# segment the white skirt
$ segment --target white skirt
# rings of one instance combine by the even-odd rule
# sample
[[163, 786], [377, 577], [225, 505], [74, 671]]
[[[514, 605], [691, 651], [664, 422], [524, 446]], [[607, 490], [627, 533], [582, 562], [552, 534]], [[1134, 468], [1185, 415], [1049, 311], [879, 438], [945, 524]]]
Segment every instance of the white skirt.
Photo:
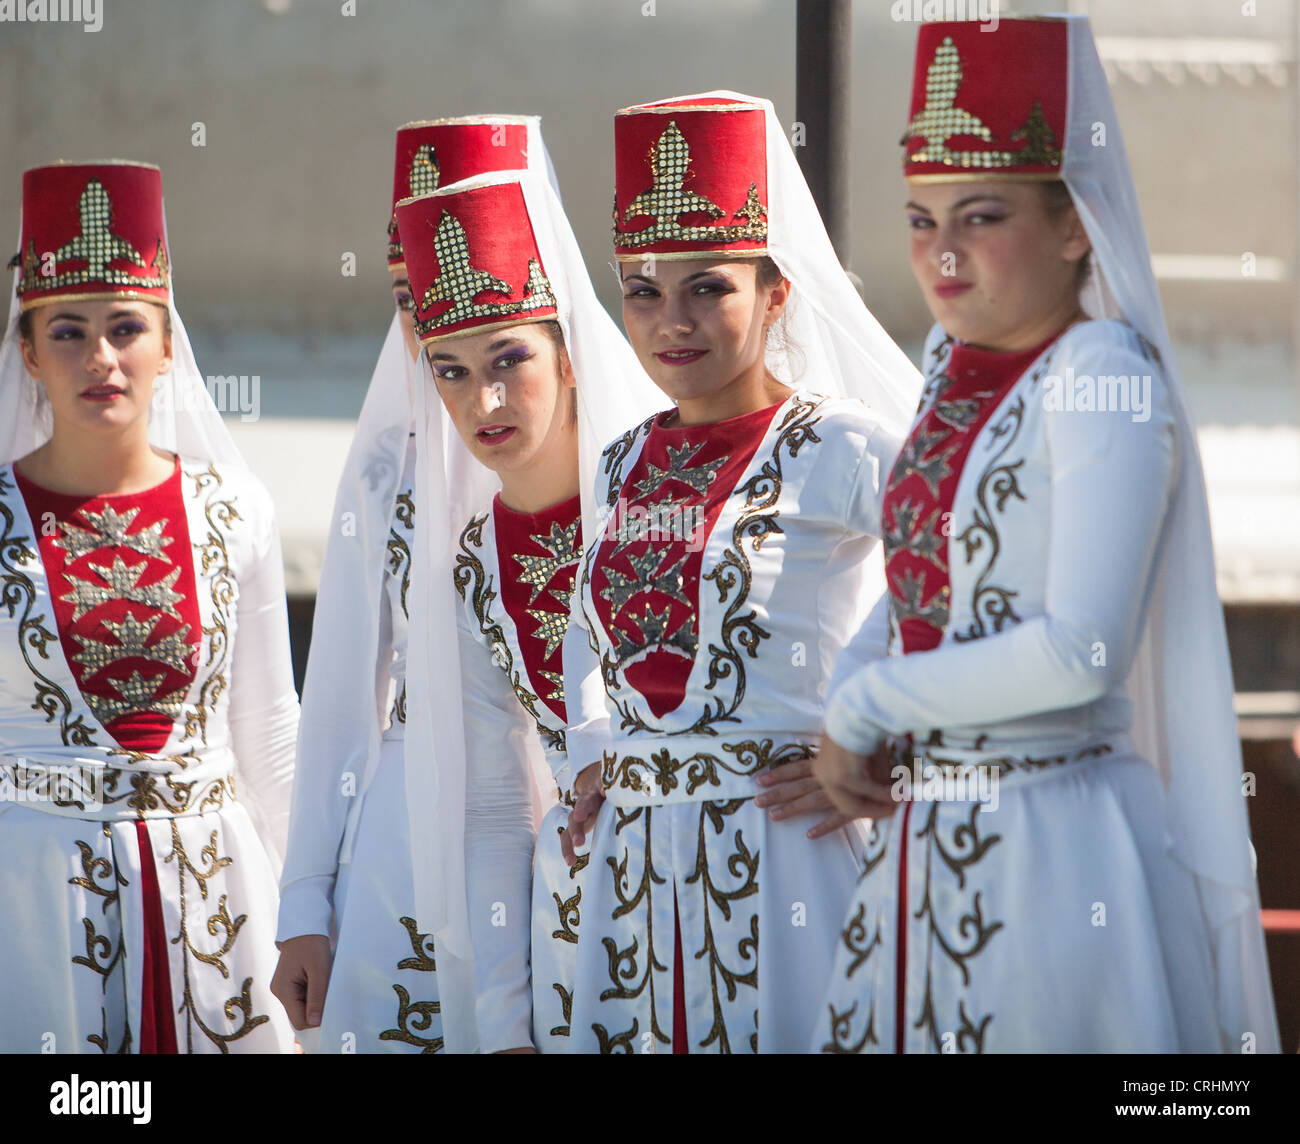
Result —
[[820, 1010], [812, 1048], [823, 1052], [1016, 1053], [1241, 1051], [1241, 1044], [1228, 1044], [1217, 1025], [1209, 941], [1191, 874], [1170, 858], [1162, 825], [1164, 792], [1152, 766], [1132, 753], [1075, 763], [1000, 785], [996, 810], [973, 802], [914, 801], [874, 827], [868, 845], [864, 876], [843, 924], [829, 989]]
[[592, 832], [590, 863], [586, 871], [572, 1012], [571, 1043], [574, 1052], [672, 1052], [676, 913], [680, 923], [686, 1048], [691, 1053], [806, 1052], [838, 939], [837, 926], [859, 875], [861, 850], [855, 829], [810, 842], [804, 833], [819, 820], [814, 814], [776, 822], [749, 797], [710, 802], [681, 802], [634, 808], [603, 804]]
[[336, 881], [334, 954], [318, 1038], [302, 1038], [312, 1051], [324, 1053], [436, 1053], [444, 1049], [433, 938], [419, 933], [415, 922], [402, 740], [383, 740], [380, 758], [359, 813], [351, 860], [340, 864]]
[[[101, 821], [62, 816], [18, 804], [0, 805], [0, 913], [5, 929], [0, 954], [0, 1048], [8, 1052], [103, 1053], [161, 1051], [171, 1043], [181, 1053], [291, 1052], [294, 1038], [287, 1016], [269, 989], [277, 958], [274, 936], [277, 907], [276, 881], [271, 863], [244, 807], [234, 801], [201, 815], [147, 819], [147, 854], [136, 821]], [[146, 949], [167, 967], [145, 975]]]
[[569, 808], [560, 802], [549, 809], [538, 832], [534, 864], [531, 933], [531, 970], [533, 1009], [533, 1042], [539, 1053], [567, 1053], [571, 1051], [571, 1006], [577, 963], [578, 931], [590, 851], [589, 845], [578, 849], [578, 860], [572, 869], [565, 864], [559, 842], [560, 832], [568, 824]]

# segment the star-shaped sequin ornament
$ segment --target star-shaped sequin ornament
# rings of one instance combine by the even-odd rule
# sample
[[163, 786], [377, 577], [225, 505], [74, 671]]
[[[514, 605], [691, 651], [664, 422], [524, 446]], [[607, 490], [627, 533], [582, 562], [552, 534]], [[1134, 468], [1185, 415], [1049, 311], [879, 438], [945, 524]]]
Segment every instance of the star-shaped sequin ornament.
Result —
[[955, 444], [929, 458], [925, 455], [948, 438], [949, 434], [945, 432], [935, 432], [919, 429], [905, 443], [900, 453], [898, 463], [904, 473], [919, 475], [930, 489], [933, 496], [939, 497], [939, 483], [953, 472], [947, 461], [960, 448]]
[[904, 550], [945, 570], [948, 565], [944, 556], [948, 539], [935, 531], [934, 526], [940, 517], [940, 507], [935, 507], [924, 523], [919, 520], [924, 506], [907, 498], [894, 507], [892, 524], [886, 525], [885, 544], [890, 555]]
[[542, 697], [545, 701], [553, 701], [563, 705], [565, 701], [565, 696], [562, 673], [557, 673], [541, 669], [539, 674], [553, 686], [550, 693]]
[[659, 568], [664, 558], [672, 551], [672, 545], [663, 545], [658, 547], [650, 546], [643, 553], [626, 556], [632, 571], [632, 576], [612, 567], [606, 567], [607, 584], [601, 591], [601, 596], [610, 602], [612, 614], [616, 615], [636, 596], [644, 592], [657, 591], [688, 605], [690, 600], [682, 591], [683, 582], [681, 572], [686, 560], [685, 554], [667, 569], [661, 572]]
[[122, 697], [120, 700], [91, 694], [85, 697], [101, 722], [107, 724], [127, 714], [137, 712], [155, 712], [164, 714], [173, 719], [179, 714], [184, 696], [184, 688], [162, 695], [157, 692], [165, 675], [145, 677], [137, 670], [124, 680], [109, 677], [109, 681]]
[[893, 582], [893, 595], [896, 602], [896, 618], [899, 623], [909, 620], [919, 620], [932, 625], [941, 631], [947, 627], [949, 611], [946, 601], [947, 593], [946, 588], [935, 596], [929, 604], [922, 604], [925, 587], [925, 572], [918, 576], [909, 570]]
[[84, 666], [88, 677], [123, 659], [132, 658], [146, 658], [166, 665], [179, 673], [185, 673], [193, 650], [186, 639], [190, 630], [189, 625], [185, 625], [176, 632], [150, 644], [145, 643], [157, 622], [158, 616], [150, 616], [141, 622], [128, 613], [122, 622], [103, 620], [103, 626], [119, 641], [115, 644], [73, 632], [74, 637], [82, 644], [82, 651], [72, 657]]
[[669, 635], [667, 628], [671, 608], [665, 607], [662, 613], [657, 613], [647, 604], [642, 617], [630, 612], [629, 617], [639, 628], [644, 638], [643, 646], [664, 648], [693, 659], [697, 649], [697, 640], [694, 629], [694, 615], [690, 616]]
[[581, 549], [577, 539], [582, 519], [577, 518], [567, 527], [561, 526], [558, 522], [552, 523], [549, 536], [534, 535], [529, 538], [548, 553], [544, 556], [513, 553], [522, 570], [517, 580], [530, 588], [529, 604], [533, 603], [560, 570], [576, 564], [581, 556]]
[[664, 483], [674, 480], [685, 484], [698, 494], [704, 495], [717, 472], [729, 459], [728, 455], [693, 467], [688, 462], [703, 448], [703, 442], [694, 444], [688, 442], [675, 449], [672, 445], [667, 446], [669, 466], [666, 470], [651, 463], [647, 464], [648, 476], [637, 482], [636, 489], [638, 496], [650, 496]]
[[73, 584], [73, 591], [60, 597], [61, 601], [73, 603], [74, 609], [73, 622], [77, 621], [88, 611], [111, 600], [124, 600], [164, 612], [176, 619], [181, 618], [175, 606], [184, 597], [171, 588], [182, 571], [177, 567], [160, 580], [150, 585], [139, 586], [139, 581], [147, 567], [146, 563], [128, 565], [116, 554], [111, 567], [91, 564], [90, 568], [109, 583], [105, 586], [97, 585], [70, 573], [66, 574], [69, 582]]
[[567, 613], [531, 608], [526, 611], [540, 625], [533, 633], [534, 637], [545, 641], [546, 649], [543, 658], [547, 660], [562, 643], [567, 628], [568, 618]]
[[80, 510], [80, 516], [89, 526], [88, 531], [66, 521], [61, 528], [61, 535], [54, 539], [53, 545], [67, 552], [69, 561], [74, 561], [97, 549], [105, 547], [127, 548], [140, 554], [171, 562], [162, 550], [172, 543], [173, 538], [162, 535], [167, 523], [165, 519], [133, 533], [127, 531], [141, 510], [137, 507], [119, 513], [109, 504], [99, 513], [84, 509]]

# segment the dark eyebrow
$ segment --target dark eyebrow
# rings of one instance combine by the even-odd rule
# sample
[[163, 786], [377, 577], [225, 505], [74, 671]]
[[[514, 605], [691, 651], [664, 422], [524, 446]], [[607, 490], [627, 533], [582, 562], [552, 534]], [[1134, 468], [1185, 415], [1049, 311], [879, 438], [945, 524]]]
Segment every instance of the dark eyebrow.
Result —
[[87, 318], [81, 315], [65, 312], [53, 314], [49, 319], [49, 322], [64, 320], [79, 322], [89, 322]]
[[392, 287], [394, 288], [403, 287], [410, 288], [409, 278], [400, 278], [392, 281]]
[[[701, 278], [713, 276], [725, 276], [726, 271], [720, 268], [696, 272], [683, 279], [680, 284], [684, 285]], [[635, 279], [657, 287], [658, 283], [642, 275], [628, 275], [621, 280], [626, 283]]]
[[1005, 204], [1007, 200], [1003, 196], [993, 193], [982, 193], [968, 196], [955, 202], [949, 209], [953, 211], [958, 210], [975, 202], [986, 200], [1002, 204]]
[[[504, 347], [524, 346], [517, 338], [505, 337], [496, 340], [487, 347], [488, 354], [494, 353]], [[430, 361], [436, 361], [460, 363], [459, 359], [453, 354], [444, 352], [427, 355]]]

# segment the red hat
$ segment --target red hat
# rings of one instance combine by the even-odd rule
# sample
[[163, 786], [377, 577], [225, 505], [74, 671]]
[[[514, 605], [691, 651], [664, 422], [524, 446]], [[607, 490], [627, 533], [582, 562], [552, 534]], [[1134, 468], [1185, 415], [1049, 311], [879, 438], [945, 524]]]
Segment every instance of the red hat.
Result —
[[167, 306], [170, 296], [170, 278], [164, 231], [161, 174], [156, 166], [124, 161], [109, 161], [84, 164], [60, 163], [28, 170], [23, 175], [21, 273], [17, 291], [22, 310], [60, 300], [88, 300], [111, 296], [148, 300]]
[[671, 101], [622, 109], [615, 117], [615, 197], [613, 231], [617, 260], [636, 261], [648, 258], [683, 259], [718, 254], [743, 257], [766, 255], [768, 198], [765, 112], [762, 104], [722, 98]]
[[1005, 178], [1050, 180], [1059, 178], [1066, 125], [1068, 70], [1068, 28], [1064, 18], [1001, 18], [993, 30], [977, 21], [932, 22], [922, 26], [919, 33], [909, 121], [903, 139], [905, 176], [911, 180], [938, 182]]
[[402, 249], [396, 226], [395, 206], [401, 200], [430, 193], [445, 185], [483, 173], [526, 168], [528, 127], [531, 117], [513, 116], [473, 116], [406, 123], [397, 130], [392, 202], [394, 210], [389, 225], [388, 263], [390, 270], [404, 266]]
[[503, 179], [457, 191], [444, 191], [399, 202], [396, 208], [397, 223], [405, 239], [406, 266], [415, 303], [415, 332], [422, 344], [526, 322], [554, 319], [557, 313], [556, 300], [544, 271], [521, 185], [517, 180]]

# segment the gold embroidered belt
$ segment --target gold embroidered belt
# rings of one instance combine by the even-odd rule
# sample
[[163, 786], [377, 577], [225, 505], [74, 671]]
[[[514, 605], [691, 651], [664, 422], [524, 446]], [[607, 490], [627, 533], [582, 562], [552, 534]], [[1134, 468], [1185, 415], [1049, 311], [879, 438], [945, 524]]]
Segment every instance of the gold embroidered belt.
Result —
[[0, 755], [0, 813], [12, 804], [66, 817], [102, 821], [170, 818], [206, 813], [236, 800], [232, 757], [227, 752], [224, 759], [196, 761], [188, 770], [169, 765], [166, 770], [131, 764], [117, 766], [105, 761], [71, 757]]
[[1032, 754], [926, 744], [916, 745], [907, 737], [889, 740], [886, 747], [892, 767], [889, 776], [876, 775], [877, 781], [889, 781], [897, 798], [917, 800], [983, 801], [983, 793], [994, 784], [1001, 788], [1020, 785], [1037, 778], [1058, 772], [1060, 768], [1133, 753], [1135, 748], [1127, 735], [1112, 735], [1105, 739]]
[[813, 757], [816, 740], [801, 735], [775, 734], [752, 734], [743, 738], [690, 736], [621, 741], [614, 750], [603, 753], [602, 778], [606, 801], [618, 806], [629, 807], [752, 797], [762, 792], [754, 780], [765, 769]]

